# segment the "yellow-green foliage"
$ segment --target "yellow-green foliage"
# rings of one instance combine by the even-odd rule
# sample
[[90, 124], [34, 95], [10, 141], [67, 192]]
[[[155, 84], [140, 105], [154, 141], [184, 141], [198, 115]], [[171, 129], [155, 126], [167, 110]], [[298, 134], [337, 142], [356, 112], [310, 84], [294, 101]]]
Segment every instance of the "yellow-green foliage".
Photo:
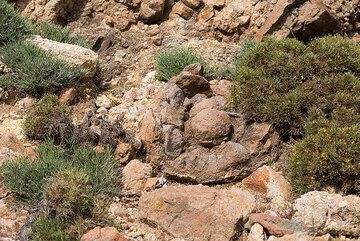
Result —
[[65, 104], [61, 104], [58, 99], [56, 95], [46, 95], [36, 103], [30, 108], [27, 116], [24, 122], [24, 132], [27, 137], [31, 139], [42, 140], [46, 138], [49, 131], [49, 127], [55, 120], [64, 116], [69, 116], [71, 110]]
[[307, 134], [304, 139], [297, 142], [294, 147], [290, 156], [289, 171], [291, 180], [296, 191], [302, 193], [313, 190], [318, 190], [327, 186], [333, 186], [345, 192], [360, 192], [360, 127], [358, 124], [344, 127], [335, 122], [321, 121], [309, 123], [307, 130]]
[[[348, 108], [349, 103], [354, 106], [354, 100], [358, 99], [360, 64], [360, 46], [350, 40], [338, 37], [326, 37], [313, 40], [308, 46], [294, 39], [275, 40], [269, 37], [263, 41], [249, 45], [243, 54], [238, 57], [234, 83], [232, 89], [232, 101], [235, 106], [245, 113], [246, 118], [257, 121], [268, 121], [272, 123], [282, 132], [297, 136], [301, 134], [311, 109], [318, 108], [328, 117], [332, 117], [337, 110]], [[359, 110], [351, 107], [355, 112]]]

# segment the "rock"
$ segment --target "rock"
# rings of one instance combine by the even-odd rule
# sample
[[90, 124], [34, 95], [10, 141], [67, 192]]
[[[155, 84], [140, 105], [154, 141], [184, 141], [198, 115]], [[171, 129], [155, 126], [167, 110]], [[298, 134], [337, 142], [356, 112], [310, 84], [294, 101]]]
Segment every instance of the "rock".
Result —
[[182, 238], [186, 240], [201, 241], [208, 239], [219, 241], [231, 240], [238, 235], [241, 230], [242, 223], [255, 208], [255, 200], [252, 195], [239, 189], [223, 190], [200, 185], [196, 186], [188, 186], [181, 185], [177, 186], [170, 186], [146, 193], [141, 196], [139, 202], [139, 209], [141, 220], [157, 225], [175, 238]]
[[23, 110], [25, 110], [29, 108], [29, 107], [33, 105], [34, 101], [34, 99], [30, 97], [25, 97], [27, 98], [24, 98], [16, 102], [15, 106]]
[[211, 93], [210, 85], [208, 81], [203, 77], [199, 75], [195, 75], [190, 73], [191, 72], [183, 71], [181, 74], [170, 79], [170, 83], [174, 83], [180, 87], [180, 89], [182, 89], [184, 93], [187, 98], [191, 98], [197, 94], [202, 93], [208, 95]]
[[242, 180], [242, 185], [250, 191], [254, 192], [263, 196], [268, 200], [270, 200], [272, 210], [277, 211], [281, 211], [291, 206], [289, 202], [292, 196], [292, 189], [290, 183], [281, 175], [274, 171], [271, 167], [263, 166], [246, 178]]
[[183, 91], [175, 84], [167, 83], [163, 86], [164, 94], [166, 100], [170, 105], [174, 107], [178, 107], [182, 106], [185, 98]]
[[130, 144], [125, 142], [119, 142], [116, 147], [115, 152], [115, 158], [122, 164], [127, 163], [133, 155], [135, 150], [134, 151], [134, 147]]
[[166, 155], [171, 157], [174, 158], [178, 157], [181, 153], [183, 149], [184, 143], [184, 139], [181, 131], [173, 126], [169, 125], [171, 126], [166, 126], [164, 127], [165, 139], [164, 146]]
[[59, 97], [59, 101], [62, 103], [69, 103], [69, 104], [73, 103], [78, 93], [78, 91], [74, 88], [68, 88], [64, 90]]
[[251, 152], [249, 153], [254, 153], [258, 148], [263, 146], [262, 143], [266, 137], [268, 137], [270, 132], [271, 132], [272, 125], [269, 123], [254, 123], [246, 127], [245, 132], [241, 141], [240, 142]]
[[64, 43], [60, 43], [55, 41], [43, 38], [40, 36], [36, 35], [27, 40], [43, 50], [52, 54], [58, 58], [72, 65], [76, 65], [81, 67], [87, 71], [86, 77], [90, 79], [93, 77], [96, 72], [96, 70], [98, 55], [91, 50], [77, 45], [73, 45]]
[[250, 169], [254, 168], [251, 164], [250, 166], [248, 158], [250, 153], [240, 144], [232, 142], [227, 142], [211, 149], [203, 148], [196, 148], [183, 153], [173, 161], [169, 161], [164, 164], [165, 169], [164, 172], [177, 179], [189, 180], [198, 183], [204, 183], [221, 182], [232, 181], [240, 178], [247, 173], [249, 167]]
[[145, 23], [154, 23], [162, 19], [164, 13], [165, 3], [167, 1], [163, 0], [143, 0], [141, 4], [140, 11], [140, 19]]
[[101, 95], [96, 98], [96, 102], [95, 103], [97, 107], [103, 107], [108, 109], [112, 107], [111, 106], [112, 104], [110, 99], [105, 95]]
[[191, 64], [187, 66], [183, 69], [183, 72], [187, 72], [192, 74], [194, 75], [198, 75], [204, 77], [204, 67], [199, 63], [193, 63], [195, 64]]
[[193, 9], [195, 9], [199, 6], [202, 1], [200, 0], [181, 0], [185, 5]]
[[184, 4], [183, 2], [179, 1], [173, 7], [172, 11], [173, 13], [178, 15], [186, 20], [188, 20], [193, 16], [194, 12], [194, 10]]
[[304, 231], [304, 227], [297, 223], [286, 219], [274, 216], [261, 213], [259, 214], [251, 214], [249, 218], [249, 222], [252, 223], [258, 223], [266, 229], [269, 234], [272, 235], [279, 237], [283, 236], [287, 234], [292, 234], [298, 231]]
[[129, 190], [135, 192], [141, 192], [143, 189], [148, 177], [150, 177], [152, 173], [152, 169], [150, 165], [148, 164], [142, 163], [140, 160], [134, 159], [127, 164], [123, 170], [123, 176], [122, 180], [124, 185], [124, 189]]
[[225, 6], [225, 0], [204, 0], [205, 4], [205, 5], [212, 6], [219, 8], [221, 8]]
[[358, 237], [360, 236], [360, 217], [358, 214], [360, 211], [360, 197], [350, 195], [348, 196], [342, 196], [338, 194], [331, 194], [326, 192], [314, 191], [303, 195], [295, 201], [294, 208], [295, 214], [294, 212], [293, 220], [305, 226], [310, 234], [317, 235], [322, 235], [328, 233], [335, 233], [339, 235], [353, 236]]
[[213, 7], [213, 6], [206, 5], [202, 10], [199, 17], [202, 21], [206, 22], [213, 18], [215, 15], [215, 11]]
[[148, 178], [146, 181], [145, 185], [144, 186], [144, 191], [150, 191], [155, 190], [156, 186], [159, 182], [159, 179], [157, 178]]
[[191, 109], [188, 116], [193, 117], [201, 111], [208, 108], [212, 109], [223, 110], [225, 106], [226, 102], [226, 99], [220, 96], [215, 96], [208, 99], [205, 99], [194, 105]]
[[81, 237], [81, 241], [127, 241], [127, 240], [116, 228], [112, 227], [105, 227], [103, 228], [97, 227], [93, 229], [92, 229], [85, 234]]
[[218, 145], [225, 140], [229, 139], [232, 129], [230, 118], [226, 112], [208, 108], [201, 111], [189, 120], [189, 124], [186, 128], [186, 133], [187, 139], [191, 139], [192, 142], [200, 144], [204, 146], [213, 146]]
[[14, 240], [13, 238], [16, 236], [19, 231], [19, 229], [27, 220], [28, 213], [25, 209], [18, 207], [19, 208], [14, 208], [15, 205], [12, 201], [5, 197], [0, 199], [0, 240], [9, 241]]
[[161, 112], [160, 113], [160, 120], [163, 125], [173, 125], [178, 128], [181, 129], [183, 129], [185, 114], [185, 108], [183, 107], [174, 107], [169, 104], [166, 102], [162, 102], [159, 108], [160, 108]]
[[141, 124], [140, 130], [139, 134], [142, 141], [143, 141], [144, 145], [147, 150], [151, 148], [152, 144], [160, 138], [161, 132], [159, 123], [155, 120], [153, 113], [153, 111], [149, 110], [145, 113], [145, 114]]
[[247, 238], [247, 241], [264, 241], [266, 240], [264, 234], [264, 230], [262, 226], [260, 224], [256, 223], [251, 227], [250, 232]]
[[331, 241], [333, 240], [329, 234], [323, 236], [317, 237], [310, 236], [305, 233], [301, 232], [295, 232], [297, 233], [284, 235], [284, 236], [279, 238], [274, 236], [270, 236], [268, 240], [269, 241]]

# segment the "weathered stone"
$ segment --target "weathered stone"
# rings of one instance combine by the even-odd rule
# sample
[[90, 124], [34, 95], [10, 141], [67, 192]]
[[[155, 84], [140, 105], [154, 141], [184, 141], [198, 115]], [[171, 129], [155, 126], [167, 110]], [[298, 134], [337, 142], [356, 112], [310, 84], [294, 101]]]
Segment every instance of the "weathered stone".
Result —
[[166, 83], [163, 88], [164, 92], [164, 97], [165, 95], [166, 100], [171, 106], [178, 107], [182, 106], [185, 98], [183, 91], [179, 88], [176, 84]]
[[191, 64], [187, 66], [183, 69], [183, 72], [187, 72], [192, 74], [194, 75], [198, 75], [204, 77], [204, 67], [199, 63], [193, 63], [195, 64]]
[[190, 122], [186, 127], [186, 133], [187, 139], [189, 139], [194, 143], [198, 143], [205, 146], [215, 146], [228, 139], [231, 133], [232, 129], [230, 118], [226, 112], [208, 108], [201, 111], [188, 121]]
[[112, 227], [105, 227], [103, 228], [97, 227], [93, 229], [92, 229], [85, 234], [81, 237], [81, 241], [127, 241], [127, 240], [116, 228]]
[[271, 167], [263, 166], [246, 178], [242, 180], [243, 186], [249, 190], [262, 195], [271, 200], [271, 203], [276, 205], [278, 203], [284, 201], [290, 201], [292, 194], [292, 189], [290, 183], [281, 175], [274, 171]]
[[96, 102], [95, 103], [97, 107], [103, 107], [108, 109], [112, 107], [111, 106], [112, 104], [110, 99], [105, 95], [101, 95], [96, 98]]
[[158, 21], [162, 19], [164, 12], [165, 2], [167, 1], [163, 0], [143, 0], [141, 4], [140, 11], [140, 18], [143, 22], [148, 23], [153, 23]]
[[131, 157], [133, 156], [134, 152], [135, 151], [133, 146], [129, 143], [123, 142], [119, 142], [116, 147], [114, 154], [115, 154], [115, 158], [121, 163], [123, 164], [130, 160]]
[[173, 126], [169, 125], [171, 126], [166, 126], [164, 127], [165, 137], [164, 147], [165, 153], [168, 157], [174, 158], [178, 157], [181, 153], [183, 149], [184, 143], [184, 139], [181, 131]]
[[202, 10], [199, 17], [202, 21], [206, 22], [208, 21], [215, 16], [215, 11], [213, 7], [213, 6], [206, 5]]
[[204, 0], [206, 6], [207, 5], [217, 7], [219, 7], [220, 8], [225, 6], [225, 0]]
[[246, 127], [245, 132], [241, 141], [242, 144], [252, 153], [254, 153], [258, 148], [263, 146], [262, 143], [266, 137], [268, 137], [270, 132], [271, 132], [272, 125], [269, 123], [254, 123]]
[[266, 229], [269, 234], [280, 237], [287, 234], [292, 234], [298, 231], [304, 231], [304, 227], [303, 227], [299, 224], [293, 221], [292, 221], [282, 218], [261, 213], [259, 214], [251, 214], [249, 218], [249, 222], [254, 223], [258, 223]]
[[239, 189], [223, 190], [219, 190], [205, 186], [171, 186], [162, 188], [142, 195], [139, 202], [140, 218], [157, 225], [176, 238], [182, 238], [186, 240], [201, 241], [210, 238], [215, 241], [222, 241], [231, 240], [238, 235], [241, 230], [238, 228], [255, 208], [255, 201], [252, 195]]
[[247, 238], [247, 241], [264, 241], [266, 240], [264, 234], [264, 230], [262, 226], [260, 224], [256, 223], [251, 227], [250, 232]]
[[268, 241], [332, 241], [331, 235], [329, 234], [317, 237], [310, 236], [305, 233], [301, 232], [297, 232], [293, 234], [288, 234], [278, 238], [279, 237], [271, 236], [269, 237]]
[[140, 160], [134, 159], [127, 164], [123, 170], [123, 176], [122, 180], [124, 185], [124, 189], [129, 190], [134, 192], [138, 192], [142, 191], [146, 182], [147, 178], [151, 176], [152, 172], [152, 167], [148, 164], [142, 163]]
[[195, 9], [199, 6], [202, 1], [200, 0], [181, 0], [185, 5], [193, 9]]
[[195, 75], [185, 71], [181, 73], [181, 74], [170, 79], [170, 82], [177, 84], [183, 91], [185, 95], [187, 98], [191, 98], [197, 94], [201, 93], [204, 94], [209, 95], [211, 92], [210, 85], [208, 81], [203, 77], [199, 75]]
[[194, 12], [194, 10], [187, 6], [183, 3], [180, 1], [173, 6], [172, 12], [178, 15], [186, 20], [188, 20], [193, 16]]
[[69, 104], [73, 103], [78, 93], [78, 91], [74, 88], [68, 88], [64, 90], [59, 97], [59, 101], [63, 103], [69, 103]]
[[143, 119], [141, 123], [140, 132], [140, 137], [143, 142], [146, 149], [150, 149], [151, 145], [160, 138], [161, 133], [160, 130], [160, 126], [158, 122], [155, 119], [151, 110], [148, 110], [145, 114]]
[[220, 96], [215, 96], [208, 99], [205, 99], [194, 105], [191, 109], [188, 116], [193, 117], [201, 111], [208, 108], [212, 109], [223, 110], [225, 106], [226, 102], [226, 99]]
[[162, 102], [159, 108], [159, 112], [161, 123], [164, 125], [173, 125], [180, 129], [183, 129], [185, 114], [185, 108], [183, 107], [174, 107], [169, 104], [166, 102]]
[[314, 191], [303, 195], [295, 201], [294, 208], [295, 213], [293, 217], [293, 220], [305, 226], [310, 234], [321, 235], [328, 233], [335, 233], [341, 235], [360, 237], [360, 216], [358, 215], [360, 212], [360, 197], [350, 195], [348, 196], [342, 196], [338, 194], [331, 194], [326, 192]]
[[14, 240], [14, 238], [17, 234], [18, 233], [20, 228], [27, 220], [28, 213], [25, 209], [18, 207], [19, 208], [14, 208], [15, 204], [8, 198], [1, 198], [0, 201], [0, 240], [8, 241], [9, 240]]
[[249, 165], [248, 160], [249, 155], [247, 150], [240, 144], [231, 142], [228, 142], [211, 149], [203, 148], [198, 148], [190, 150], [182, 154], [173, 161], [169, 161], [164, 164], [165, 169], [165, 173], [178, 179], [190, 180], [190, 181], [198, 183], [225, 182], [234, 180], [239, 178], [246, 173], [246, 168], [255, 168], [251, 165]]
[[77, 45], [73, 45], [64, 43], [60, 43], [55, 41], [43, 38], [37, 35], [29, 39], [29, 41], [34, 44], [38, 47], [47, 52], [49, 52], [57, 57], [70, 64], [79, 66], [88, 71], [87, 72], [86, 77], [91, 78], [93, 77], [96, 71], [97, 62], [98, 56], [96, 53], [91, 50]]

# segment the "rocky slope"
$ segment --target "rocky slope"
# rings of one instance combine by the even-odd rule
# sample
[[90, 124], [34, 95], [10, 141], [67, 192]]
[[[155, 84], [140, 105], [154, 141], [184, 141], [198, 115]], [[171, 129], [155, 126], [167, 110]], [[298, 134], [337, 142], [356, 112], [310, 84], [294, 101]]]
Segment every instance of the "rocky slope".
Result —
[[[227, 106], [232, 81], [224, 78], [209, 80], [204, 77], [203, 66], [196, 64], [188, 66], [179, 74], [166, 83], [155, 79], [153, 56], [156, 52], [173, 47], [186, 47], [198, 52], [214, 65], [230, 66], [233, 58], [241, 49], [238, 42], [247, 38], [263, 39], [265, 35], [274, 34], [277, 38], [294, 37], [306, 41], [312, 38], [335, 33], [350, 37], [355, 41], [360, 41], [360, 4], [358, 0], [347, 1], [325, 0], [276, 0], [272, 1], [252, 0], [184, 0], [180, 1], [166, 0], [83, 1], [61, 0], [42, 1], [36, 0], [14, 2], [23, 14], [34, 21], [49, 21], [69, 26], [73, 31], [83, 34], [93, 45], [92, 50], [35, 37], [31, 41], [46, 51], [51, 51], [64, 60], [85, 67], [91, 75], [85, 77], [99, 79], [101, 88], [107, 89], [95, 95], [91, 92], [79, 102], [75, 101], [79, 96], [75, 89], [67, 89], [59, 96], [59, 100], [73, 102], [73, 121], [78, 124], [91, 117], [91, 129], [101, 135], [100, 123], [107, 121], [114, 124], [119, 119], [132, 136], [132, 142], [118, 141], [115, 154], [122, 167], [123, 193], [115, 198], [108, 209], [109, 213], [122, 228], [121, 233], [112, 227], [96, 227], [83, 236], [81, 240], [158, 240], [229, 241], [242, 240], [257, 241], [292, 240], [301, 241], [358, 240], [360, 236], [360, 200], [359, 196], [335, 194], [332, 190], [311, 192], [297, 197], [284, 173], [290, 147], [270, 123], [248, 122], [242, 114], [233, 112]], [[22, 126], [27, 110], [35, 99], [29, 97], [19, 100], [10, 97], [11, 93], [0, 92], [0, 100], [8, 100], [0, 105], [0, 164], [21, 155], [34, 159], [36, 155], [34, 151], [39, 143], [27, 140], [23, 135]], [[13, 195], [7, 192], [0, 178], [0, 240], [16, 240], [23, 224], [28, 222], [33, 211], [15, 204]], [[97, 60], [102, 68], [94, 78]], [[0, 64], [0, 71], [6, 73], [12, 71]]]

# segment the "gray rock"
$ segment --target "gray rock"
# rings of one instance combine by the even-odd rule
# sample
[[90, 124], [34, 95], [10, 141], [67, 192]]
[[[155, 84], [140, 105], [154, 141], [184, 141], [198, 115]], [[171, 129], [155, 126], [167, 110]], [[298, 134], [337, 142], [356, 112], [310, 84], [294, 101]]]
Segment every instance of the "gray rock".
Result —
[[181, 153], [183, 149], [184, 143], [184, 139], [181, 131], [173, 126], [169, 125], [171, 126], [164, 126], [165, 138], [164, 146], [165, 150], [165, 154], [172, 158], [174, 158], [178, 157]]

